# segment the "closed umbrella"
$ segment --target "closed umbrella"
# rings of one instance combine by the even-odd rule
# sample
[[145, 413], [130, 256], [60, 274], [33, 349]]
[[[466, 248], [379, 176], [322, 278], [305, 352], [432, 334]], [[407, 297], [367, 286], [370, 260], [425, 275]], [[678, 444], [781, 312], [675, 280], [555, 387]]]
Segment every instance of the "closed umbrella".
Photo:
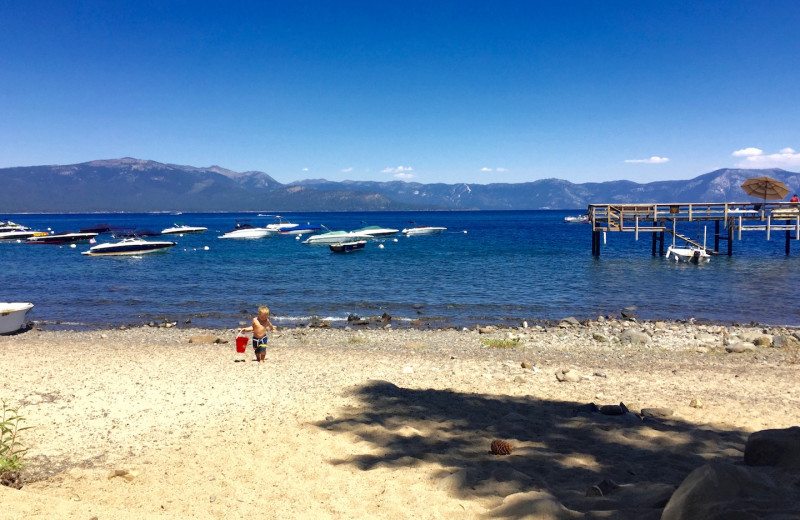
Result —
[[770, 177], [762, 176], [763, 177], [750, 178], [745, 181], [741, 186], [747, 195], [767, 200], [777, 200], [788, 196], [789, 190], [784, 183]]

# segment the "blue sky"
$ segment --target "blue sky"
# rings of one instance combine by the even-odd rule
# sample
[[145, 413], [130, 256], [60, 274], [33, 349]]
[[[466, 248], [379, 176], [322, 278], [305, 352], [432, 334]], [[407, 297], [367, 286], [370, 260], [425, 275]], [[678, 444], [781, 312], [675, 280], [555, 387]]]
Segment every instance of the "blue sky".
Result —
[[74, 163], [125, 156], [193, 166], [217, 165], [237, 171], [261, 170], [284, 183], [307, 178], [456, 183], [523, 182], [554, 177], [578, 183], [624, 179], [640, 182], [691, 178], [721, 167], [782, 168], [800, 172], [800, 5], [795, 1], [492, 1], [346, 1], [223, 2], [150, 0], [95, 2], [4, 0], [0, 2], [0, 167]]

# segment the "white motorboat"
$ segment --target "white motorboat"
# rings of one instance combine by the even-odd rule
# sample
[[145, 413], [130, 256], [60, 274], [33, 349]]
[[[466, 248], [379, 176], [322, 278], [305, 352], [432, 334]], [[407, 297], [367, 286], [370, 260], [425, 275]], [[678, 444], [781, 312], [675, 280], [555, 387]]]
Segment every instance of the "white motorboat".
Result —
[[364, 240], [368, 240], [373, 238], [371, 234], [357, 232], [353, 231], [349, 232], [345, 231], [329, 231], [329, 232], [311, 236], [302, 243], [309, 244], [335, 244], [341, 242]]
[[567, 223], [588, 223], [589, 219], [588, 215], [582, 214], [583, 215], [574, 216], [570, 216], [564, 217], [564, 222]]
[[355, 230], [352, 232], [359, 233], [365, 233], [377, 238], [392, 236], [398, 233], [400, 231], [397, 229], [387, 228], [383, 228], [379, 226], [366, 226], [366, 227]]
[[206, 231], [208, 227], [190, 226], [178, 223], [174, 223], [172, 227], [166, 228], [161, 231], [161, 234], [185, 234], [200, 233]]
[[401, 234], [408, 236], [427, 235], [440, 234], [448, 228], [443, 227], [421, 226], [415, 226], [415, 227], [403, 229]]
[[29, 228], [20, 224], [13, 222], [9, 220], [0, 220], [0, 233], [11, 231], [22, 230], [28, 230]]
[[265, 228], [255, 227], [249, 224], [243, 224], [239, 223], [237, 227], [217, 237], [223, 239], [257, 239], [275, 235], [276, 231]]
[[684, 262], [701, 263], [710, 261], [710, 256], [706, 250], [698, 247], [680, 248], [669, 246], [666, 253], [666, 259], [678, 262]]
[[152, 253], [160, 251], [164, 251], [176, 245], [176, 242], [166, 241], [150, 241], [138, 238], [126, 238], [119, 241], [99, 244], [92, 247], [87, 251], [82, 252], [83, 255], [94, 256], [121, 256], [123, 255], [132, 256]]
[[299, 224], [286, 221], [279, 215], [275, 215], [276, 221], [277, 222], [267, 225], [266, 228], [277, 233], [295, 228], [299, 226]]
[[10, 333], [19, 330], [25, 326], [26, 318], [29, 311], [33, 308], [34, 304], [30, 303], [14, 302], [0, 302], [0, 334]]

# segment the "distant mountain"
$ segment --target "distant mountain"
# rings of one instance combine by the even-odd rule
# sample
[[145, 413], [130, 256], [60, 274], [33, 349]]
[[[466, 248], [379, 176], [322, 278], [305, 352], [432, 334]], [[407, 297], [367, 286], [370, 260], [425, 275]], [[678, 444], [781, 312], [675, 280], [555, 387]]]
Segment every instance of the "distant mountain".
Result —
[[37, 166], [0, 169], [0, 213], [31, 212], [158, 211], [379, 211], [437, 209], [519, 210], [524, 209], [584, 209], [591, 203], [741, 202], [751, 200], [739, 187], [747, 178], [766, 175], [782, 181], [793, 191], [800, 191], [800, 174], [777, 169], [760, 170], [722, 169], [683, 181], [662, 181], [643, 184], [627, 181], [575, 184], [561, 179], [546, 179], [523, 183], [465, 184], [427, 184], [398, 181], [393, 182], [305, 180], [283, 185], [264, 172], [252, 171], [239, 173], [216, 166], [201, 168], [127, 158], [60, 166]]

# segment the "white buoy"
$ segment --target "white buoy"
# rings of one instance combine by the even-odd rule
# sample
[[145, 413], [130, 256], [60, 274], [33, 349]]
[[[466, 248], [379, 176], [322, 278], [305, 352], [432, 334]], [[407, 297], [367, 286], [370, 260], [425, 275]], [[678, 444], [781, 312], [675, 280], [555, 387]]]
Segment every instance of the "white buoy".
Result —
[[204, 246], [203, 250], [204, 249], [206, 251], [210, 250], [209, 246]]
[[302, 235], [297, 235], [299, 236], [296, 236], [295, 240], [300, 240], [300, 239]]
[[70, 244], [71, 249], [72, 248], [76, 248], [76, 244]]
[[382, 249], [384, 248], [384, 244], [379, 244], [379, 245], [378, 247]]
[[464, 230], [463, 233], [466, 234], [467, 234], [467, 230]]
[[398, 242], [398, 239], [396, 238], [392, 240], [394, 241], [392, 242]]

